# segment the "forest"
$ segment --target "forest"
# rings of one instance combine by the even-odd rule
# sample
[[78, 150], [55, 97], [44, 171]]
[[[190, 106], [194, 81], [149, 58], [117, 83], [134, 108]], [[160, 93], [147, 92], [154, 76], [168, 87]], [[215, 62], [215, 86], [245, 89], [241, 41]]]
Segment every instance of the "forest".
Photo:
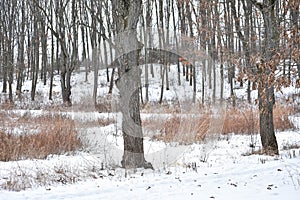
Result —
[[[137, 169], [168, 169], [166, 174], [171, 173], [170, 167], [175, 163], [168, 160], [196, 145], [202, 146], [200, 152], [190, 150], [191, 155], [197, 154], [197, 161], [183, 162], [185, 167], [195, 172], [204, 163], [208, 163], [214, 148], [228, 148], [216, 143], [232, 134], [250, 139], [249, 152], [245, 154], [264, 156], [258, 160], [264, 164], [266, 157], [276, 159], [289, 154], [292, 163], [299, 166], [300, 148], [299, 124], [300, 82], [300, 2], [296, 0], [95, 0], [0, 0], [0, 141], [0, 189], [22, 190], [35, 185], [37, 171], [27, 180], [30, 186], [21, 179], [14, 185], [12, 180], [5, 179], [10, 162], [34, 159], [49, 159], [49, 155], [67, 156], [68, 152], [75, 157], [82, 153], [88, 157], [97, 155], [101, 157], [91, 169], [91, 165], [79, 173], [87, 174], [94, 169], [96, 179], [102, 176], [109, 177], [112, 169], [125, 169], [125, 176], [135, 174]], [[54, 175], [49, 175], [47, 184], [78, 182], [74, 179], [85, 179], [91, 175], [80, 176], [54, 169]], [[155, 147], [162, 142], [165, 146], [149, 157], [146, 148], [152, 142]], [[300, 188], [300, 173], [298, 169], [292, 179], [294, 187]], [[296, 137], [292, 144], [281, 142]], [[285, 131], [294, 136], [283, 139]], [[245, 142], [240, 138], [232, 138], [228, 140]], [[236, 150], [242, 155], [242, 147]], [[107, 147], [106, 140], [113, 144]]]

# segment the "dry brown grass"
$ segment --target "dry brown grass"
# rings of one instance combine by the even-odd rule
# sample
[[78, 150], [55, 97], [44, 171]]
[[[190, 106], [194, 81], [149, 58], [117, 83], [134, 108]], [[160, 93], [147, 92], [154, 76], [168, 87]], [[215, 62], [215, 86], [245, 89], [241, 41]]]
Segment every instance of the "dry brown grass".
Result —
[[235, 109], [227, 109], [225, 119], [222, 131], [222, 134], [234, 133], [237, 134], [249, 134], [258, 133], [259, 122], [258, 117], [258, 112], [250, 109], [243, 110]]
[[178, 142], [182, 144], [188, 144], [197, 141], [203, 140], [209, 128], [210, 122], [210, 118], [208, 114], [205, 114], [200, 117], [195, 117], [189, 118], [185, 116], [181, 117], [175, 115], [163, 122], [163, 120], [147, 121], [142, 122], [144, 127], [145, 125], [145, 129], [150, 129], [154, 130], [155, 128], [158, 129], [160, 134], [154, 135], [154, 139], [161, 140], [168, 142]]
[[[0, 132], [0, 139], [1, 143], [0, 148], [0, 161], [8, 161], [24, 159], [42, 159], [46, 158], [49, 154], [62, 154], [80, 149], [82, 147], [82, 143], [80, 139], [76, 130], [75, 124], [73, 120], [60, 116], [50, 116], [32, 117], [28, 115], [25, 115], [17, 120], [11, 120], [6, 125]], [[19, 127], [27, 127], [29, 131], [33, 129], [37, 132], [33, 133], [28, 132], [19, 134], [13, 133], [12, 126]], [[26, 128], [22, 131], [26, 132]], [[1, 121], [4, 119], [2, 117]]]
[[294, 129], [295, 127], [293, 123], [289, 120], [289, 116], [290, 116], [296, 113], [295, 108], [291, 106], [277, 105], [274, 109], [274, 125], [276, 130], [282, 131], [290, 129]]
[[[229, 109], [231, 110], [227, 110], [223, 129], [222, 133], [225, 134], [229, 133], [242, 134], [249, 134], [258, 133], [259, 131], [259, 114], [258, 110], [248, 109]], [[274, 128], [279, 131], [282, 131], [295, 128], [293, 124], [289, 119], [289, 116], [293, 114], [294, 110], [292, 106], [277, 105], [276, 107], [275, 105], [273, 112], [274, 116]]]
[[102, 127], [105, 126], [107, 126], [111, 124], [116, 123], [116, 120], [115, 119], [105, 118], [101, 118], [99, 119], [98, 120], [98, 125]]
[[[191, 143], [203, 140], [207, 134], [209, 129], [212, 130], [210, 126], [212, 119], [210, 114], [207, 112], [199, 116], [191, 118], [185, 117], [180, 117], [177, 115], [175, 115], [170, 118], [166, 120], [157, 120], [149, 119], [143, 122], [144, 128], [148, 131], [155, 131], [159, 130], [159, 134], [155, 135], [154, 138], [160, 140], [167, 142]], [[257, 134], [259, 131], [259, 115], [258, 110], [246, 109], [227, 109], [225, 117], [223, 124], [223, 128], [217, 133], [227, 134], [231, 133], [240, 134]], [[295, 128], [291, 121], [289, 120], [289, 116], [293, 114], [294, 112], [293, 108], [291, 107], [281, 105], [277, 105], [274, 109], [274, 125], [276, 130], [281, 131]]]
[[14, 105], [8, 102], [0, 102], [0, 109], [3, 110], [9, 110], [13, 109]]

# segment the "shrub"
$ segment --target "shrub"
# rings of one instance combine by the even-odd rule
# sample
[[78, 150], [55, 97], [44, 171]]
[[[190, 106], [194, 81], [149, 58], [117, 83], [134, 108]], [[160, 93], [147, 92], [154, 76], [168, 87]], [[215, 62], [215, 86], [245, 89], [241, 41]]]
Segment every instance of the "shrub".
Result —
[[192, 143], [195, 141], [198, 141], [203, 140], [209, 128], [210, 122], [210, 118], [208, 114], [204, 114], [203, 116], [199, 117], [194, 117], [190, 118], [184, 117], [174, 116], [167, 120], [165, 122], [159, 130], [160, 130], [160, 134], [154, 136], [155, 139], [162, 140], [166, 142], [178, 142], [183, 144], [187, 144]]
[[[162, 141], [169, 142], [190, 143], [203, 140], [208, 133], [208, 129], [212, 134], [214, 129], [210, 128], [210, 124], [212, 121], [212, 115], [208, 111], [196, 117], [189, 118], [178, 115], [174, 115], [170, 118], [165, 121], [149, 119], [143, 122], [144, 127], [145, 129], [149, 128], [153, 131], [155, 129], [159, 130], [159, 134], [155, 135], [154, 138]], [[241, 134], [255, 134], [259, 133], [259, 115], [258, 110], [254, 110], [249, 108], [240, 109], [234, 108], [230, 108], [232, 109], [227, 109], [221, 132], [216, 133], [228, 134], [230, 133]], [[293, 123], [289, 120], [289, 116], [294, 113], [293, 108], [280, 105], [274, 108], [274, 128], [277, 130], [282, 131], [295, 128], [294, 127]]]
[[[42, 116], [44, 117], [31, 118], [30, 123], [35, 126], [37, 133], [32, 133], [16, 134], [11, 131], [3, 130], [0, 131], [0, 139], [1, 143], [0, 148], [0, 161], [8, 161], [24, 159], [42, 159], [46, 158], [49, 154], [64, 154], [68, 152], [74, 151], [82, 147], [82, 143], [76, 130], [75, 125], [73, 120], [59, 116]], [[28, 116], [24, 116], [19, 119], [18, 124], [24, 122]]]

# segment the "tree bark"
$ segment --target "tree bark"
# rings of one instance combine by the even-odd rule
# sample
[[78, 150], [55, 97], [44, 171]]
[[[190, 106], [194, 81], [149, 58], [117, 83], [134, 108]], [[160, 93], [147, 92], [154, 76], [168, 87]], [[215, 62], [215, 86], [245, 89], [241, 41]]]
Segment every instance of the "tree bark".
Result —
[[25, 3], [24, 1], [22, 2], [21, 13], [22, 19], [19, 26], [20, 26], [20, 30], [19, 30], [21, 34], [20, 35], [18, 38], [18, 67], [16, 71], [17, 76], [17, 80], [16, 93], [19, 97], [19, 99], [21, 95], [23, 82], [24, 76], [23, 72], [25, 67], [24, 51], [25, 47], [25, 27], [26, 23], [25, 19]]
[[40, 42], [39, 31], [40, 31], [39, 27], [39, 23], [40, 19], [38, 9], [36, 8], [34, 8], [34, 15], [33, 20], [34, 18], [33, 31], [33, 38], [32, 36], [33, 41], [33, 45], [32, 58], [33, 58], [31, 63], [32, 75], [31, 94], [31, 100], [33, 101], [35, 100], [36, 88], [38, 76], [39, 68], [39, 48]]
[[[140, 80], [141, 73], [139, 67], [139, 57], [140, 51], [133, 51], [133, 53], [127, 54], [126, 60], [123, 60], [123, 65], [120, 70], [120, 76], [117, 82], [117, 86], [120, 92], [120, 107], [123, 118], [122, 119], [122, 128], [124, 143], [124, 151], [123, 158], [121, 163], [123, 168], [138, 168], [142, 167], [147, 168], [152, 168], [152, 165], [145, 160], [144, 154], [143, 137], [140, 113], [140, 100], [139, 96]], [[117, 20], [118, 25], [117, 29], [119, 34], [126, 37], [121, 39], [117, 42], [120, 48], [124, 50], [137, 50], [141, 48], [137, 39], [137, 24], [141, 11], [142, 0], [131, 0], [129, 1], [124, 1], [112, 2], [117, 4], [117, 12], [121, 14]], [[121, 52], [123, 55], [128, 52]]]
[[292, 0], [290, 6], [291, 14], [292, 30], [292, 45], [298, 53], [298, 57], [296, 53], [296, 55], [294, 61], [296, 62], [298, 78], [298, 82], [300, 82], [300, 60], [299, 56], [300, 46], [299, 35], [300, 29], [299, 31], [300, 6], [300, 2], [296, 0]]
[[[54, 56], [55, 52], [54, 48], [55, 48], [54, 40], [54, 36], [55, 35], [51, 34], [51, 61], [50, 78], [49, 95], [49, 100], [52, 100], [53, 87], [54, 73]], [[53, 1], [50, 1], [50, 9], [51, 7], [50, 14], [50, 19], [51, 17], [50, 23], [49, 21], [51, 27], [53, 27], [53, 9], [52, 11], [53, 5]]]
[[275, 13], [275, 0], [264, 1], [264, 4], [256, 3], [258, 2], [252, 0], [261, 12], [264, 20], [265, 36], [263, 52], [263, 56], [258, 70], [258, 89], [259, 111], [259, 122], [261, 140], [264, 153], [270, 155], [278, 154], [278, 146], [277, 141], [275, 135], [273, 119], [273, 106], [275, 102], [274, 93], [274, 79], [275, 75], [274, 73], [276, 69], [276, 64], [272, 62], [273, 57], [278, 47], [278, 34], [276, 18]]

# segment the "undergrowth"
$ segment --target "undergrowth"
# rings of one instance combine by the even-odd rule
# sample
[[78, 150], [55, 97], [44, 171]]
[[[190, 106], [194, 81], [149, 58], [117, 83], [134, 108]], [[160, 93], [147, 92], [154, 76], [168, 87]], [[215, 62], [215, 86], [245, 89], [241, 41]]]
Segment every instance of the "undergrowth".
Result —
[[[154, 135], [154, 139], [161, 140], [167, 142], [192, 143], [203, 140], [206, 136], [211, 128], [211, 124], [212, 120], [216, 121], [220, 120], [220, 123], [223, 123], [222, 127], [217, 134], [228, 134], [232, 133], [239, 134], [259, 134], [259, 115], [258, 111], [253, 109], [247, 108], [240, 109], [236, 108], [231, 108], [226, 110], [225, 119], [222, 115], [219, 119], [212, 118], [212, 115], [208, 111], [204, 111], [204, 113], [199, 112], [199, 116], [187, 117], [181, 116], [175, 114], [171, 117], [163, 122], [159, 119], [148, 119], [143, 121], [143, 125], [147, 131], [155, 131], [159, 130], [159, 133]], [[277, 105], [274, 109], [274, 125], [276, 130], [281, 131], [287, 130], [295, 128], [293, 124], [289, 119], [289, 116], [293, 114], [294, 112], [293, 108], [281, 105]]]
[[[83, 146], [78, 133], [76, 129], [74, 121], [65, 117], [61, 116], [47, 116], [33, 117], [29, 115], [24, 115], [16, 120], [11, 120], [7, 122], [5, 127], [0, 130], [0, 139], [1, 143], [0, 148], [0, 161], [12, 161], [24, 159], [43, 159], [52, 154], [66, 154], [64, 153], [75, 151], [79, 149]], [[26, 128], [21, 129], [21, 133], [14, 133], [14, 127], [26, 127], [30, 130], [34, 130], [34, 132], [26, 132]]]

